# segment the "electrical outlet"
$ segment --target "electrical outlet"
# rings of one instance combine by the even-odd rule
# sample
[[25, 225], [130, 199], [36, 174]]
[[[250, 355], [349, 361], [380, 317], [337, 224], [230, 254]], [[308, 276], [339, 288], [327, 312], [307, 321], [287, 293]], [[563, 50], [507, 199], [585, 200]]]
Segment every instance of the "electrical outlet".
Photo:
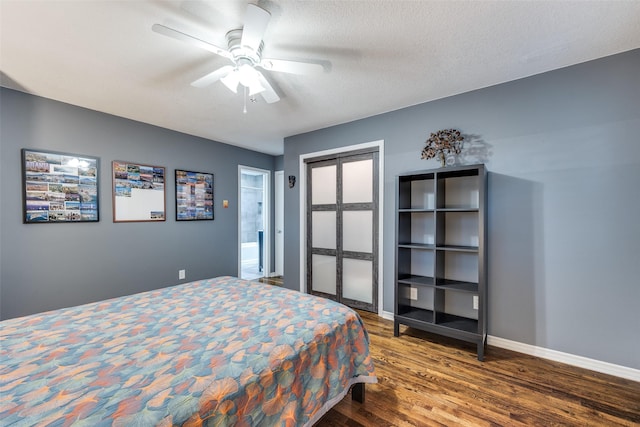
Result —
[[178, 273], [179, 279], [179, 280], [187, 278], [186, 277], [186, 272], [183, 268], [182, 270], [179, 270], [179, 275]]
[[410, 288], [410, 299], [413, 300], [417, 300], [418, 298], [418, 290], [419, 289], [411, 287], [413, 288]]
[[474, 310], [478, 310], [479, 308], [479, 297], [477, 296], [473, 296], [473, 308]]

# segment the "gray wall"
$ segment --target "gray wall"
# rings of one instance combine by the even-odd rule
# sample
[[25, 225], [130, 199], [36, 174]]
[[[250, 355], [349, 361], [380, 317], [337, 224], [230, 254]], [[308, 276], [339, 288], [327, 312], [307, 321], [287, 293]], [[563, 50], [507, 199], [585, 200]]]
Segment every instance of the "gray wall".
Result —
[[[633, 368], [640, 369], [640, 309], [640, 152], [640, 49], [504, 84], [285, 139], [285, 175], [298, 175], [300, 154], [383, 139], [385, 143], [383, 280], [384, 310], [393, 313], [395, 176], [401, 172], [439, 167], [436, 160], [420, 160], [420, 152], [430, 132], [454, 127], [469, 135], [462, 163], [485, 162], [489, 171], [489, 259], [489, 335]], [[299, 186], [285, 191], [285, 287], [299, 288]]]
[[[178, 284], [178, 269], [186, 269], [187, 281], [223, 275], [237, 275], [238, 205], [238, 164], [273, 170], [274, 157], [61, 103], [2, 88], [0, 94], [0, 179], [0, 200], [0, 315], [3, 319]], [[97, 156], [101, 159], [100, 188], [100, 221], [96, 223], [54, 224], [22, 224], [20, 148], [44, 149]], [[159, 223], [112, 223], [111, 160], [123, 160], [166, 167], [168, 183], [166, 187], [166, 221]], [[214, 221], [175, 222], [175, 191], [173, 180], [175, 168], [214, 173]], [[222, 199], [229, 199], [229, 209], [222, 209]]]
[[283, 170], [284, 166], [284, 156], [282, 155], [280, 156], [276, 156], [274, 162], [274, 171]]

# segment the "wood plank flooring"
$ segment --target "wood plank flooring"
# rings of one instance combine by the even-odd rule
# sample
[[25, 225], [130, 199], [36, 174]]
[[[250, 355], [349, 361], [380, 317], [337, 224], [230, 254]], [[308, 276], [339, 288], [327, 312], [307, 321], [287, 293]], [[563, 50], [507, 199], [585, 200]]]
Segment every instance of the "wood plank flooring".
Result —
[[282, 286], [283, 284], [283, 280], [282, 276], [277, 276], [275, 277], [262, 277], [258, 279], [259, 282], [277, 286]]
[[484, 362], [477, 361], [474, 345], [433, 335], [401, 326], [401, 337], [393, 337], [393, 323], [370, 313], [360, 311], [370, 336], [372, 353], [379, 383], [366, 386], [366, 401], [362, 404], [354, 402], [349, 395], [321, 419], [315, 427], [340, 426], [531, 426], [640, 426], [640, 383], [590, 371], [502, 349], [488, 346]]

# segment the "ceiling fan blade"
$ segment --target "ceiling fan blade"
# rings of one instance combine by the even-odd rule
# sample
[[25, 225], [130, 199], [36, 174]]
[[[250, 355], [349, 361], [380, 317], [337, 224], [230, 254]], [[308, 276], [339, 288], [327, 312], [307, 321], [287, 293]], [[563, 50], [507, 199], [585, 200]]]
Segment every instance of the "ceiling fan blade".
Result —
[[151, 29], [157, 33], [167, 36], [192, 45], [224, 57], [229, 59], [233, 59], [233, 55], [227, 50], [214, 45], [202, 40], [179, 31], [160, 24], [154, 24]]
[[244, 25], [242, 32], [241, 46], [245, 46], [250, 48], [255, 51], [257, 51], [259, 47], [271, 16], [269, 12], [253, 4], [248, 4], [245, 16]]
[[270, 104], [276, 102], [280, 100], [280, 98], [273, 88], [267, 80], [262, 73], [258, 72], [258, 79], [260, 83], [264, 90], [260, 93], [266, 102]]
[[309, 75], [310, 74], [319, 74], [325, 71], [323, 65], [316, 63], [294, 61], [273, 59], [266, 58], [260, 62], [259, 66], [267, 70], [295, 74]]
[[225, 66], [218, 69], [198, 79], [191, 83], [192, 86], [202, 88], [210, 85], [222, 78], [226, 76], [234, 70], [234, 67], [229, 65], [230, 66]]

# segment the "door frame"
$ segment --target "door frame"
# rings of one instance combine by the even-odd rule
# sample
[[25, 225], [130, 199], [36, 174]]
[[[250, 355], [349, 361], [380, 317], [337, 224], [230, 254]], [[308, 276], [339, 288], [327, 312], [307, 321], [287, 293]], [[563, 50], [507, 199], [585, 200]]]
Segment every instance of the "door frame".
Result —
[[241, 177], [243, 171], [248, 170], [262, 173], [264, 177], [263, 188], [263, 205], [264, 227], [263, 242], [264, 246], [263, 251], [263, 276], [268, 277], [270, 273], [265, 273], [271, 269], [271, 213], [271, 171], [264, 169], [248, 166], [238, 165], [238, 182], [237, 186], [238, 196], [238, 209], [237, 213], [238, 217], [238, 233], [237, 237], [238, 247], [238, 261], [237, 265], [238, 271], [237, 277], [241, 278], [242, 272], [242, 216]]
[[[279, 170], [274, 172], [274, 223], [274, 246], [275, 252], [274, 256], [275, 260], [274, 269], [276, 276], [284, 276], [284, 236], [282, 236], [282, 245], [279, 244], [280, 238], [278, 235], [278, 220], [280, 219], [282, 223], [282, 228], [280, 229], [280, 233], [284, 234], [284, 170]], [[280, 263], [282, 268], [278, 268]]]
[[307, 168], [306, 159], [349, 152], [369, 148], [377, 147], [378, 151], [378, 168], [379, 172], [378, 181], [378, 197], [379, 205], [378, 209], [379, 213], [378, 218], [378, 243], [379, 251], [378, 274], [378, 315], [382, 317], [384, 304], [383, 283], [383, 272], [384, 258], [383, 253], [384, 196], [384, 139], [370, 142], [347, 146], [315, 152], [303, 154], [299, 156], [299, 186], [300, 190], [299, 209], [300, 226], [299, 230], [300, 266], [299, 270], [300, 274], [299, 280], [300, 286], [300, 292], [306, 293], [307, 264], [307, 241], [306, 237], [307, 217], [307, 178]]

